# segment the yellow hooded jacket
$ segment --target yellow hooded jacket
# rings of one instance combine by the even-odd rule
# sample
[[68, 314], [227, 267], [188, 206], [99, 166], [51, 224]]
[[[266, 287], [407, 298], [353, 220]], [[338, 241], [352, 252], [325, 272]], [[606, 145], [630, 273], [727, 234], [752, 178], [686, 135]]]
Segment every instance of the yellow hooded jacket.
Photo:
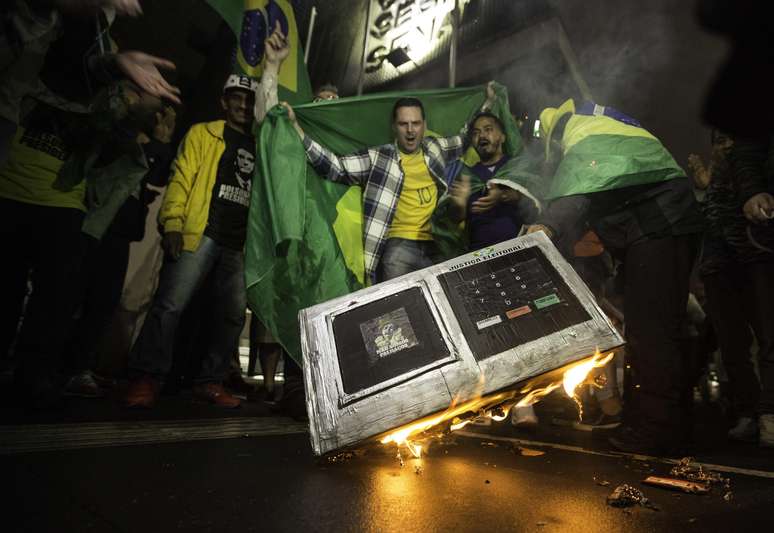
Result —
[[208, 220], [211, 197], [217, 175], [219, 161], [225, 149], [224, 132], [225, 120], [194, 124], [183, 139], [171, 168], [172, 173], [158, 217], [159, 221], [165, 232], [183, 232], [183, 250], [194, 252], [198, 247]]

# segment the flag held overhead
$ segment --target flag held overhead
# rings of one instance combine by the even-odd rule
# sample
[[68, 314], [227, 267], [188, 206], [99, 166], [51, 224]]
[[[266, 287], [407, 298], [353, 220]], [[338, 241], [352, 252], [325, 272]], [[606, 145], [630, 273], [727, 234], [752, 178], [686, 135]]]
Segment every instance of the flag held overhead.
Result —
[[303, 56], [293, 8], [290, 2], [285, 0], [208, 0], [209, 5], [214, 8], [229, 25], [237, 39], [237, 47], [236, 54], [238, 67], [244, 75], [260, 79], [265, 62], [264, 42], [278, 25], [290, 45], [290, 54], [287, 60], [283, 62], [279, 74], [279, 98], [294, 103], [301, 103], [311, 101], [312, 93], [308, 75], [303, 62]]

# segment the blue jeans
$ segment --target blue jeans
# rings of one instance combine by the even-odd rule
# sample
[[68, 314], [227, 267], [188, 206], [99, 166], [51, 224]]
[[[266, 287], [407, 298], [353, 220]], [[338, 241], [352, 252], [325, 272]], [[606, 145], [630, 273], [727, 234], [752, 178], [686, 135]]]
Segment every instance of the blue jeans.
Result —
[[220, 245], [204, 235], [196, 252], [183, 251], [177, 261], [166, 260], [162, 269], [158, 288], [144, 325], [130, 356], [129, 367], [133, 374], [148, 374], [158, 378], [166, 376], [172, 365], [177, 327], [182, 314], [194, 294], [208, 275], [214, 271], [214, 297], [209, 345], [199, 375], [194, 381], [200, 383], [222, 381], [228, 374], [233, 353], [244, 325], [246, 308], [246, 291], [244, 277], [244, 253]]
[[389, 238], [385, 244], [377, 270], [377, 282], [382, 282], [431, 266], [437, 262], [438, 258], [437, 250], [433, 241], [421, 241], [398, 238]]

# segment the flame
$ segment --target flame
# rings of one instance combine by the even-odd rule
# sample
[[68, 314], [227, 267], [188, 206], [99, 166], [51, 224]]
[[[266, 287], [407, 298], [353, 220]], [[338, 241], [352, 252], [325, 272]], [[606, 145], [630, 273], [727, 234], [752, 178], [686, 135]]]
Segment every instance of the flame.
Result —
[[604, 355], [598, 352], [592, 357], [570, 368], [564, 373], [562, 382], [564, 390], [568, 397], [575, 397], [577, 388], [585, 381], [589, 373], [594, 369], [603, 367], [613, 358], [614, 354], [613, 352]]
[[578, 407], [579, 415], [579, 419], [582, 418], [582, 404], [576, 393], [578, 387], [584, 383], [589, 374], [593, 369], [600, 368], [606, 365], [614, 356], [613, 352], [604, 355], [597, 350], [594, 356], [577, 363], [564, 372], [562, 380], [551, 383], [547, 386], [531, 390], [528, 388], [522, 391], [522, 393], [528, 393], [515, 405], [518, 407], [530, 406], [536, 403], [543, 397], [562, 386], [565, 392], [569, 398], [573, 399]]
[[516, 407], [523, 407], [530, 406], [538, 402], [540, 398], [549, 394], [561, 386], [561, 383], [557, 382], [544, 387], [529, 391], [530, 390], [524, 390], [521, 392], [528, 392], [516, 405]]
[[[503, 402], [515, 396], [515, 391], [507, 391], [483, 397], [479, 395], [470, 400], [459, 403], [456, 396], [449, 408], [434, 416], [426, 417], [402, 427], [386, 435], [379, 441], [384, 444], [394, 443], [399, 446], [405, 446], [415, 458], [421, 456], [422, 446], [411, 440], [446, 421], [452, 420], [456, 429], [460, 429], [473, 420], [475, 416], [462, 419], [461, 415], [472, 413], [482, 416], [486, 415], [486, 408]], [[454, 423], [455, 418], [459, 421]]]
[[460, 403], [460, 394], [456, 395], [447, 409], [441, 413], [420, 419], [391, 432], [379, 440], [383, 444], [396, 443], [400, 457], [400, 447], [406, 447], [415, 458], [421, 457], [423, 446], [415, 440], [430, 437], [425, 432], [450, 420], [449, 431], [458, 431], [479, 417], [487, 417], [497, 421], [505, 420], [513, 407], [521, 407], [533, 405], [543, 397], [562, 387], [566, 395], [575, 401], [579, 409], [579, 416], [582, 416], [582, 405], [576, 393], [577, 388], [584, 383], [590, 372], [607, 364], [614, 356], [613, 352], [604, 355], [598, 351], [594, 355], [569, 367], [563, 374], [562, 379], [550, 383], [544, 386], [533, 388], [533, 381], [521, 390], [509, 390], [482, 396], [485, 376], [481, 375], [473, 398]]

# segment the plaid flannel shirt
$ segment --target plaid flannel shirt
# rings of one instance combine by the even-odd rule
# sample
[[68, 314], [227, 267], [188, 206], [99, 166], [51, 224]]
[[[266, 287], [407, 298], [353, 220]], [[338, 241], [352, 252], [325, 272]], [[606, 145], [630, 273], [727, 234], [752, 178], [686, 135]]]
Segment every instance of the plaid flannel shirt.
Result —
[[[401, 167], [398, 149], [395, 144], [387, 144], [362, 150], [349, 155], [338, 156], [306, 135], [303, 142], [309, 162], [322, 177], [335, 182], [359, 186], [363, 189], [364, 247], [365, 275], [373, 283], [378, 264], [403, 186], [404, 174]], [[425, 137], [422, 142], [425, 164], [440, 189], [439, 200], [447, 193], [449, 184], [445, 179], [447, 166], [461, 156], [465, 147], [463, 134], [451, 137]]]

